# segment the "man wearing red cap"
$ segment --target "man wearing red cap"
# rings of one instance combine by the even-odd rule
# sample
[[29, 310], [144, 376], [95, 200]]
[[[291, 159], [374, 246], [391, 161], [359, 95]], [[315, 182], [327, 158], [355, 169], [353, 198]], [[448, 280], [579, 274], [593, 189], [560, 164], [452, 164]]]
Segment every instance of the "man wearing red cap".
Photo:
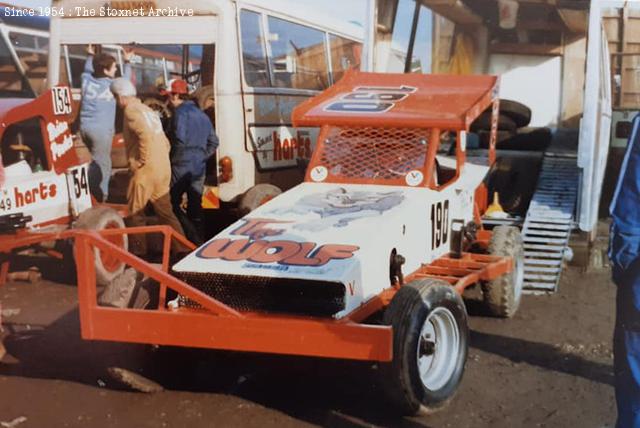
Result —
[[[208, 118], [189, 97], [187, 82], [178, 79], [170, 82], [169, 87], [164, 93], [168, 98], [174, 112], [168, 133], [171, 144], [171, 198], [174, 212], [182, 225], [189, 239], [196, 244], [202, 243], [201, 226], [202, 217], [201, 202], [207, 161], [217, 148], [218, 140], [211, 122]], [[187, 208], [185, 213], [181, 206], [184, 193], [187, 197]]]

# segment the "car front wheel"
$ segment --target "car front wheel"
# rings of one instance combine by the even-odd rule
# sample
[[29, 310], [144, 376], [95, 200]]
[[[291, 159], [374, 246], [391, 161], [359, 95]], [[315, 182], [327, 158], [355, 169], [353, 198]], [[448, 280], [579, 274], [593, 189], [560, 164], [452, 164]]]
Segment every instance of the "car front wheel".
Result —
[[384, 314], [384, 324], [393, 327], [393, 360], [380, 366], [381, 379], [385, 395], [398, 412], [404, 415], [411, 415], [421, 412], [428, 412], [443, 406], [455, 393], [463, 375], [468, 349], [468, 337], [467, 316], [463, 300], [457, 292], [446, 282], [433, 279], [420, 279], [403, 286], [396, 294]]

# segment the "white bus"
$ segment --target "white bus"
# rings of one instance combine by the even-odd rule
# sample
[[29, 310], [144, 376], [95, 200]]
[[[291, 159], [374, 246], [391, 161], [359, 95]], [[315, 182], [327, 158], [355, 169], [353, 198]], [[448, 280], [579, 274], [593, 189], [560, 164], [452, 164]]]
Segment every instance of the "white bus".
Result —
[[[66, 15], [51, 18], [48, 78], [49, 85], [56, 85], [66, 75], [63, 51], [76, 49], [87, 44], [104, 45], [133, 45], [136, 52], [154, 50], [180, 52], [180, 70], [171, 70], [169, 74], [184, 77], [194, 87], [200, 105], [210, 116], [220, 140], [216, 161], [210, 166], [203, 206], [213, 208], [219, 206], [249, 208], [275, 193], [274, 185], [282, 189], [290, 188], [302, 180], [304, 172], [300, 164], [310, 157], [317, 129], [294, 129], [291, 124], [291, 111], [296, 105], [328, 87], [349, 68], [359, 68], [362, 50], [363, 28], [296, 5], [293, 1], [271, 0], [192, 0], [180, 2], [179, 8], [187, 12], [182, 16], [155, 16], [148, 16], [155, 11], [172, 12], [177, 4], [174, 0], [124, 2], [97, 0], [58, 0], [52, 4]], [[110, 12], [118, 16], [92, 16]]]

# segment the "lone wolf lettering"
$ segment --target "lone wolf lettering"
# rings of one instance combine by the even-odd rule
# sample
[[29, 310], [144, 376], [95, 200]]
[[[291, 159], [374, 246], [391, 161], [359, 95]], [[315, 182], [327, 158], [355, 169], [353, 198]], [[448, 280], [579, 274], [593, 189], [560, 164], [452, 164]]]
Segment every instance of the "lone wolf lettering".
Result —
[[268, 228], [269, 225], [288, 223], [286, 222], [267, 219], [243, 219], [244, 224], [232, 231], [230, 235], [247, 236], [243, 239], [234, 239], [224, 238], [211, 241], [198, 251], [197, 256], [206, 259], [219, 259], [227, 261], [247, 261], [257, 263], [276, 263], [284, 265], [318, 267], [326, 264], [333, 260], [350, 259], [360, 247], [352, 245], [328, 244], [318, 246], [315, 242], [298, 242], [287, 240], [273, 240], [269, 241], [262, 238], [283, 234], [284, 229]]

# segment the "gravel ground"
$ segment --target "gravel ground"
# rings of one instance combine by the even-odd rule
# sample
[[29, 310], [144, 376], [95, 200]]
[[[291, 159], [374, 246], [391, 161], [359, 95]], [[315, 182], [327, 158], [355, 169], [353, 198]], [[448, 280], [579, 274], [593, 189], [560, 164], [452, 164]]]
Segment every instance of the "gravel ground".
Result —
[[[280, 427], [315, 425], [344, 427], [361, 426], [458, 427], [611, 427], [615, 419], [612, 373], [611, 336], [614, 319], [614, 290], [607, 268], [586, 272], [576, 268], [567, 268], [557, 294], [539, 297], [527, 296], [514, 319], [502, 320], [482, 316], [469, 300], [471, 346], [467, 367], [459, 392], [447, 407], [430, 415], [398, 420], [388, 413], [373, 380], [375, 368], [363, 363], [178, 349], [154, 349], [145, 346], [83, 341], [80, 336], [75, 287], [45, 280], [34, 283], [10, 283], [0, 289], [7, 354], [0, 363], [0, 422], [11, 423], [10, 428], [81, 426], [86, 427], [203, 427], [207, 426]], [[122, 367], [141, 373], [164, 387], [164, 391], [148, 394], [128, 391], [107, 374], [108, 366]]]

